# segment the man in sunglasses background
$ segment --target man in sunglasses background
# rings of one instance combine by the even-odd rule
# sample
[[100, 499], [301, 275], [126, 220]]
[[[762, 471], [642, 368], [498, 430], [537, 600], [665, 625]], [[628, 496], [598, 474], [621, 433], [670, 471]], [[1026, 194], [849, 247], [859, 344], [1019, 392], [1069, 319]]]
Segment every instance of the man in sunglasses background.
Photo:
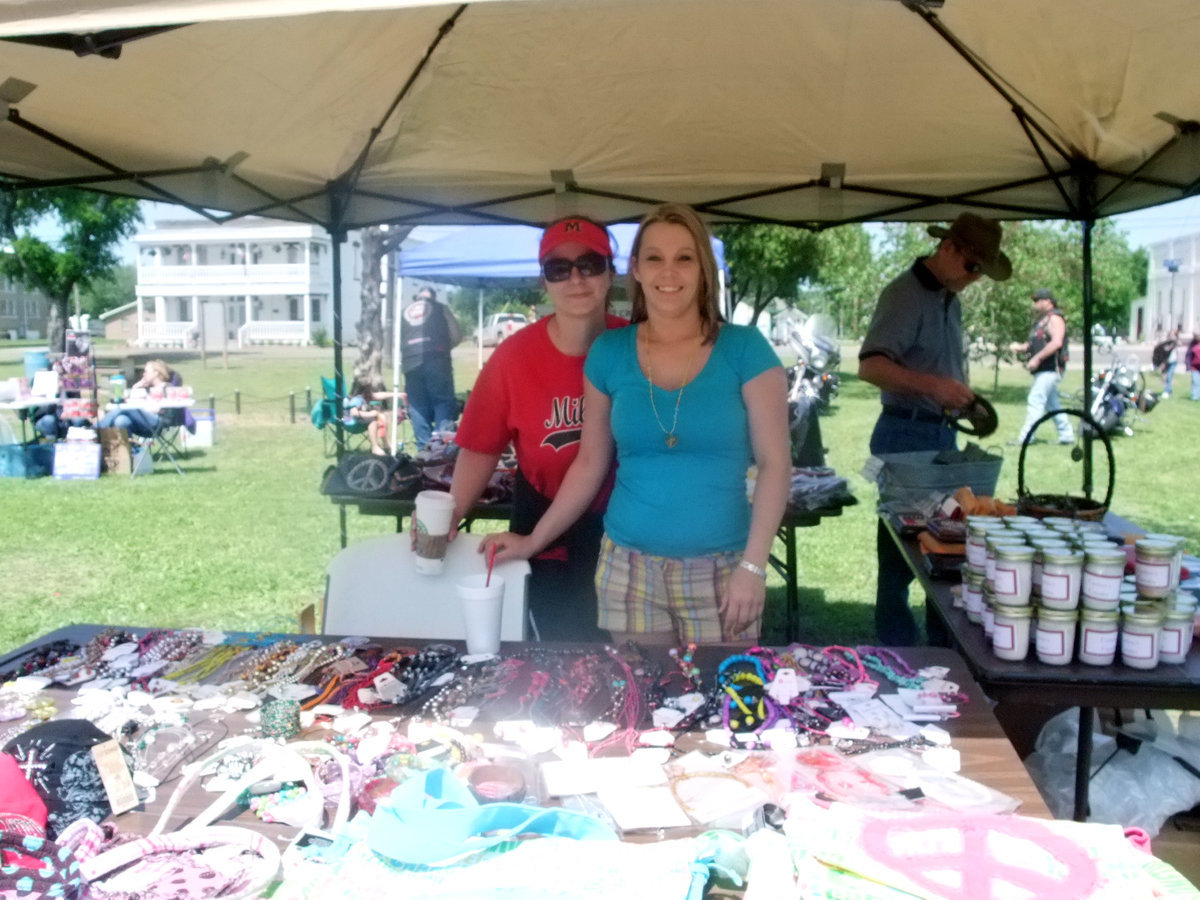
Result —
[[[949, 227], [931, 226], [927, 231], [940, 242], [929, 256], [921, 257], [883, 289], [859, 354], [859, 377], [881, 388], [882, 409], [869, 442], [872, 455], [955, 448], [955, 434], [945, 413], [966, 409], [975, 396], [967, 383], [959, 293], [984, 275], [1001, 282], [1011, 277], [1012, 263], [1001, 250], [1002, 229], [999, 223], [965, 211]], [[918, 628], [908, 605], [908, 592], [913, 576], [882, 522], [877, 533], [878, 566], [875, 623], [878, 642], [892, 646], [909, 646], [918, 643]]]
[[436, 293], [432, 288], [422, 287], [402, 312], [401, 325], [402, 366], [411, 419], [418, 449], [425, 447], [430, 441], [433, 430], [453, 431], [458, 414], [458, 403], [455, 395], [451, 351], [461, 340], [461, 333], [452, 311], [444, 304], [438, 302]]

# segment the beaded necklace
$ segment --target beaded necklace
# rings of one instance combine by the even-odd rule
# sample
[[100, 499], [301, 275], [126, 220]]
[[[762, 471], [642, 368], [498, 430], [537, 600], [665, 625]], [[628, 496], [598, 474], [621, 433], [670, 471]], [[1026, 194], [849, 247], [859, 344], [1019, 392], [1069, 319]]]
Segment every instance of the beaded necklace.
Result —
[[884, 647], [864, 646], [858, 647], [858, 656], [867, 667], [883, 675], [897, 686], [907, 688], [922, 688], [926, 680], [918, 676], [914, 669], [894, 651]]

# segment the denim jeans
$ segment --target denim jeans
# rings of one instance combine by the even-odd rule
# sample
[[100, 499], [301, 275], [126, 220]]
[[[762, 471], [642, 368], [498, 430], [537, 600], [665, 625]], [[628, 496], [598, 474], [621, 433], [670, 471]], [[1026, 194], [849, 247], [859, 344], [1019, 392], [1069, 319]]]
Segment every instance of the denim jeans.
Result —
[[[875, 616], [876, 637], [879, 643], [888, 646], [911, 646], [919, 643], [919, 630], [909, 605], [909, 589], [914, 577], [903, 555], [881, 520], [877, 526], [877, 582]], [[946, 424], [914, 421], [881, 414], [871, 436], [870, 450], [873, 455], [913, 451], [953, 449], [956, 443], [955, 433]]]
[[121, 428], [131, 434], [146, 437], [152, 437], [157, 426], [159, 417], [154, 413], [139, 409], [123, 409], [106, 414], [98, 424], [98, 428]]
[[435, 428], [439, 430], [453, 430], [457, 416], [457, 399], [455, 395], [451, 360], [448, 355], [444, 358], [430, 359], [405, 374], [405, 389], [408, 396], [409, 411], [418, 450], [427, 445]]
[[1164, 376], [1164, 381], [1163, 396], [1168, 397], [1172, 394], [1173, 377], [1177, 366], [1177, 362], [1168, 362], [1165, 369]]
[[1191, 399], [1194, 401], [1200, 400], [1200, 370], [1190, 370], [1191, 380]]
[[[1018, 439], [1023, 441], [1038, 419], [1047, 412], [1062, 409], [1057, 389], [1061, 376], [1055, 371], [1037, 372], [1027, 398], [1027, 415]], [[1070, 442], [1074, 440], [1074, 433], [1068, 415], [1058, 415], [1053, 419], [1060, 442]]]

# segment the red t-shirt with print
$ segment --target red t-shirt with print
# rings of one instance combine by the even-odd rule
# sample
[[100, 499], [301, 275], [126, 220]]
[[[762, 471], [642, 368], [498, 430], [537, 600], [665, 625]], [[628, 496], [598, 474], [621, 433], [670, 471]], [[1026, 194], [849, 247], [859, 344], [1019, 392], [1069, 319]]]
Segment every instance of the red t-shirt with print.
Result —
[[[512, 442], [522, 472], [537, 491], [553, 499], [578, 451], [581, 433], [584, 356], [566, 356], [554, 346], [547, 329], [551, 317], [545, 317], [515, 333], [498, 346], [482, 370], [472, 390], [455, 438], [459, 447], [485, 454], [500, 454]], [[627, 320], [609, 314], [606, 323], [609, 329], [625, 327]], [[608, 490], [603, 490], [600, 497], [606, 499]]]

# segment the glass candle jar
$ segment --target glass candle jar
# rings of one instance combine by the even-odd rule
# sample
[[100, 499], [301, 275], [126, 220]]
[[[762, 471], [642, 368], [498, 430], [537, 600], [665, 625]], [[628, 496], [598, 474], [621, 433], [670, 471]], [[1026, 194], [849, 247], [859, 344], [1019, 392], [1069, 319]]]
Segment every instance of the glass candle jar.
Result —
[[990, 595], [985, 595], [983, 600], [982, 617], [982, 626], [985, 638], [985, 642], [989, 642], [993, 639], [995, 624], [995, 605], [994, 598]]
[[1173, 562], [1177, 547], [1174, 542], [1149, 539], [1140, 539], [1135, 542], [1135, 579], [1139, 594], [1145, 597], [1156, 598], [1164, 598], [1171, 589]]
[[1072, 661], [1074, 654], [1077, 614], [1075, 610], [1066, 610], [1042, 608], [1038, 610], [1034, 642], [1038, 659], [1043, 663], [1051, 665], [1066, 665]]
[[1032, 571], [1032, 592], [1034, 597], [1040, 597], [1041, 593], [1043, 565], [1043, 555], [1042, 551], [1048, 548], [1053, 549], [1072, 549], [1070, 544], [1059, 536], [1052, 533], [1050, 537], [1033, 537], [1028, 540], [1035, 549]]
[[1186, 541], [1182, 536], [1166, 534], [1146, 534], [1146, 539], [1167, 541], [1175, 546], [1175, 553], [1172, 560], [1171, 585], [1171, 590], [1177, 590], [1180, 582], [1182, 562]]
[[967, 536], [966, 547], [967, 564], [981, 571], [986, 571], [987, 553], [986, 531], [980, 530], [977, 534], [974, 530]]
[[978, 573], [968, 572], [964, 577], [964, 589], [965, 609], [968, 620], [975, 624], [980, 624], [982, 620], [984, 577]]
[[1091, 665], [1109, 665], [1113, 663], [1118, 643], [1119, 625], [1119, 614], [1114, 611], [1083, 609], [1080, 612], [1080, 625], [1078, 657], [1080, 662]]
[[998, 603], [995, 607], [994, 629], [992, 644], [993, 654], [1000, 659], [1010, 661], [1021, 661], [1026, 658], [1030, 643], [1032, 623], [1032, 606], [1006, 606]]
[[1122, 660], [1126, 666], [1141, 669], [1154, 669], [1158, 663], [1159, 643], [1165, 610], [1158, 604], [1137, 604], [1134, 608], [1122, 615], [1122, 622], [1120, 646]]
[[1044, 608], [1060, 610], [1073, 610], [1078, 607], [1084, 560], [1084, 553], [1062, 546], [1044, 546], [1039, 549], [1041, 575], [1040, 594], [1041, 604]]
[[994, 590], [995, 566], [996, 557], [995, 553], [996, 547], [1001, 545], [1012, 546], [1020, 546], [1025, 545], [1024, 537], [1018, 533], [1007, 531], [1003, 533], [990, 533], [987, 538], [987, 554], [985, 564], [985, 583]]
[[1094, 609], [1113, 610], [1117, 609], [1126, 561], [1125, 552], [1115, 547], [1094, 547], [1085, 551], [1084, 566], [1081, 581], [1081, 601], [1083, 606]]
[[993, 587], [997, 602], [1007, 605], [1025, 605], [1029, 603], [1032, 585], [1032, 568], [1035, 548], [1022, 544], [996, 544], [994, 548], [995, 562], [994, 566]]
[[1194, 608], [1168, 608], [1164, 620], [1160, 635], [1158, 658], [1159, 662], [1170, 664], [1181, 664], [1185, 661], [1192, 644], [1194, 634], [1195, 612]]

